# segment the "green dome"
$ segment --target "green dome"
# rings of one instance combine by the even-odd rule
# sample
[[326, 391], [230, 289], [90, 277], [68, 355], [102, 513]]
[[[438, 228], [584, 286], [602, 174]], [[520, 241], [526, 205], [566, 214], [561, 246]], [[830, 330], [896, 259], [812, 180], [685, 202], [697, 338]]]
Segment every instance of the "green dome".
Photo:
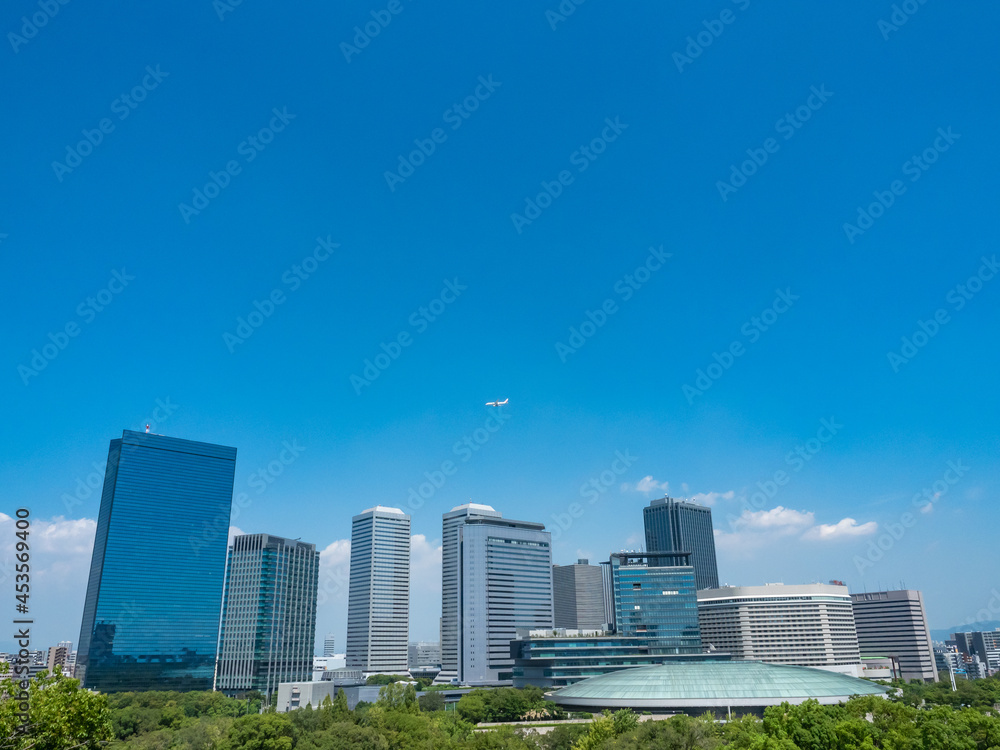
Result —
[[748, 661], [700, 661], [669, 663], [648, 667], [632, 668], [590, 678], [561, 689], [550, 695], [551, 700], [564, 706], [655, 708], [763, 707], [784, 702], [799, 703], [812, 698], [824, 704], [838, 703], [856, 695], [885, 695], [890, 688], [847, 675], [813, 668]]

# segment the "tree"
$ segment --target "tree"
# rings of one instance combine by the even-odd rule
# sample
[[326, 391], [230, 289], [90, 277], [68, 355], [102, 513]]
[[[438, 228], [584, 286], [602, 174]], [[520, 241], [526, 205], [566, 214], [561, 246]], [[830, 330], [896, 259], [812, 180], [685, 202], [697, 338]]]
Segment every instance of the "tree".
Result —
[[[0, 736], [5, 750], [66, 750], [70, 748], [96, 750], [115, 737], [106, 696], [79, 689], [79, 681], [66, 677], [58, 670], [53, 674], [43, 671], [32, 680], [17, 680], [12, 676], [0, 682], [0, 717]], [[21, 712], [27, 708], [26, 722]]]
[[418, 697], [418, 704], [421, 711], [427, 712], [440, 711], [445, 708], [445, 701], [443, 696], [438, 692], [430, 692]]
[[227, 748], [231, 750], [290, 750], [293, 746], [293, 727], [289, 718], [284, 714], [266, 713], [264, 714], [246, 716], [236, 720], [229, 732]]
[[419, 711], [415, 689], [412, 684], [406, 684], [397, 682], [383, 686], [380, 691], [376, 706], [388, 711], [397, 711], [407, 713], [415, 713]]

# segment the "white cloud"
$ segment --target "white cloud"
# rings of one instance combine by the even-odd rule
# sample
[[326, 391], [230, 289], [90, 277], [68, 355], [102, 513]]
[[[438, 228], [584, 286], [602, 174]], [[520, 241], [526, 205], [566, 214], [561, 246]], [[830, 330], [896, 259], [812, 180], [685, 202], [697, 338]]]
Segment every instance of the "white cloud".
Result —
[[813, 524], [814, 516], [813, 512], [802, 512], [778, 506], [772, 509], [756, 511], [745, 510], [732, 524], [735, 529], [766, 530], [780, 531], [784, 533], [794, 533]]
[[869, 535], [875, 533], [878, 527], [877, 523], [873, 521], [859, 525], [854, 518], [847, 517], [834, 524], [821, 524], [808, 529], [803, 536], [804, 539], [815, 540], [834, 540]]
[[232, 525], [229, 528], [228, 536], [227, 545], [232, 545], [235, 536], [242, 535], [246, 533], [240, 528]]
[[[431, 544], [423, 533], [411, 536], [411, 592], [419, 591], [424, 593], [429, 592], [435, 593], [440, 597], [441, 585], [442, 545]], [[414, 598], [411, 593], [411, 606]]]
[[622, 484], [621, 491], [633, 491], [645, 493], [656, 491], [660, 491], [667, 493], [669, 489], [669, 483], [665, 481], [663, 482], [657, 482], [650, 474], [643, 478], [633, 485], [626, 483]]
[[[735, 497], [735, 492], [732, 490], [724, 492], [717, 492], [697, 493], [689, 497], [690, 500], [706, 506], [713, 506], [720, 500], [733, 500]], [[683, 486], [686, 490], [686, 485]]]

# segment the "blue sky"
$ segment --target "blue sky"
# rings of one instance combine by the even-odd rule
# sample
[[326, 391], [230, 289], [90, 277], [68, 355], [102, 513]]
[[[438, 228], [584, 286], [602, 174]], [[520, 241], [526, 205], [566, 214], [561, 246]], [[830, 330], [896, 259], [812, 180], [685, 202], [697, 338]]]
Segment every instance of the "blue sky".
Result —
[[[470, 499], [557, 530], [556, 563], [641, 545], [641, 507], [665, 492], [713, 504], [721, 579], [732, 584], [844, 580], [857, 590], [904, 585], [923, 590], [933, 628], [997, 614], [997, 298], [996, 8], [928, 3], [851, 3], [834, 8], [743, 0], [668, 7], [653, 2], [488, 6], [348, 2], [279, 8], [202, 2], [166, 7], [60, 5], [56, 14], [21, 0], [3, 12], [3, 200], [0, 206], [3, 434], [0, 511], [29, 506], [34, 520], [36, 645], [77, 639], [98, 500], [85, 486], [121, 429], [141, 429], [238, 447], [236, 489], [252, 499], [231, 523], [242, 531], [302, 537], [324, 551], [319, 630], [344, 639], [349, 518], [375, 503], [403, 507], [412, 514], [414, 574], [411, 638], [437, 639], [441, 513]], [[448, 460], [457, 469], [417, 507], [406, 500]], [[489, 424], [485, 401], [510, 397], [502, 424]], [[0, 518], [3, 554], [11, 555], [12, 523]], [[296, 446], [294, 461], [280, 464], [284, 443]]]

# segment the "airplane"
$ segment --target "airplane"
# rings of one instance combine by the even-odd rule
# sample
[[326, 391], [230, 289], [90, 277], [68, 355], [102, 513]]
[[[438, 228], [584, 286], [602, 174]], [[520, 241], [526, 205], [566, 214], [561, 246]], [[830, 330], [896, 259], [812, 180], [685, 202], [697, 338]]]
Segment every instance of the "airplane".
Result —
[[507, 404], [509, 400], [509, 396], [508, 398], [502, 401], [498, 401], [490, 402], [486, 403], [487, 406], [499, 407]]

